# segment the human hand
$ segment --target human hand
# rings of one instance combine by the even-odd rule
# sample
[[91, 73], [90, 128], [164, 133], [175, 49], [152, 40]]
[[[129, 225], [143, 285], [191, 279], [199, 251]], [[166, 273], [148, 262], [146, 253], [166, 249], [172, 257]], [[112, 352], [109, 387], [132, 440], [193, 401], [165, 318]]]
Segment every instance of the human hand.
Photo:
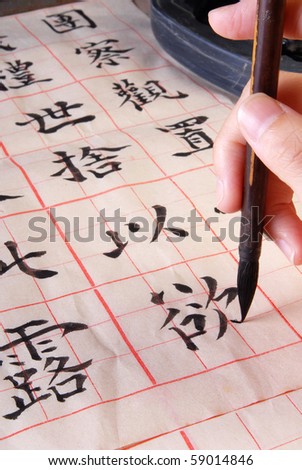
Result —
[[[211, 27], [220, 35], [232, 39], [253, 39], [257, 0], [240, 0], [240, 2], [235, 4], [218, 8], [209, 12], [209, 20]], [[302, 38], [302, 5], [301, 0], [287, 0], [286, 9], [284, 31], [284, 36], [287, 38], [298, 39]]]
[[[291, 262], [298, 264], [302, 264], [302, 222], [297, 215], [292, 199], [294, 191], [302, 203], [302, 74], [282, 73], [279, 80], [278, 101], [274, 100], [263, 94], [249, 95], [247, 86], [220, 132], [214, 144], [214, 160], [216, 173], [218, 180], [218, 208], [225, 212], [233, 212], [241, 209], [245, 159], [245, 148], [247, 141], [257, 155], [271, 171], [269, 175], [266, 210], [266, 214], [274, 216], [265, 229], [269, 236], [274, 240]], [[256, 0], [241, 0], [240, 3], [210, 11], [209, 19], [211, 26], [221, 35], [235, 39], [252, 38], [255, 16]], [[285, 28], [285, 36], [302, 38], [302, 5], [300, 0], [288, 0]]]

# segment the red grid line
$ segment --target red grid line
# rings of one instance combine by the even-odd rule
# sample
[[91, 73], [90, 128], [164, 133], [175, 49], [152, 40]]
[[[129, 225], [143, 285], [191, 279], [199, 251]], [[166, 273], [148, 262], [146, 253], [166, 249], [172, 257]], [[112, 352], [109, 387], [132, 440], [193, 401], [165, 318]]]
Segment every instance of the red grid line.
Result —
[[[125, 446], [118, 450], [124, 450], [135, 449], [135, 447], [140, 446], [143, 444], [157, 440], [159, 438], [176, 433], [178, 431], [173, 430], [173, 431], [157, 436], [150, 438], [145, 439], [135, 443], [130, 444]], [[180, 434], [182, 439], [184, 440], [186, 445], [189, 450], [194, 450], [193, 444], [192, 444], [185, 431], [184, 430], [180, 430], [179, 434]], [[183, 428], [186, 429], [188, 428]]]
[[283, 447], [289, 444], [291, 444], [300, 440], [302, 440], [302, 435], [294, 439], [292, 439], [283, 443], [273, 447], [268, 450], [278, 450], [276, 449], [282, 450]]
[[40, 204], [43, 209], [44, 205], [44, 204], [42, 199], [39, 193], [35, 187], [32, 183], [29, 177], [23, 167], [16, 162], [13, 158], [10, 158], [11, 162], [18, 168], [23, 175], [27, 182], [30, 188], [34, 194], [37, 200]]
[[282, 313], [280, 309], [277, 306], [272, 300], [261, 287], [259, 284], [257, 288], [259, 289], [259, 290], [272, 306], [273, 308], [279, 315], [282, 319], [287, 325], [300, 339], [301, 341], [302, 337], [302, 336], [293, 326]]
[[180, 431], [180, 434], [185, 442], [188, 448], [188, 449], [193, 450], [194, 450], [194, 447], [191, 441], [188, 436], [184, 430]]
[[106, 109], [94, 96], [85, 86], [86, 85], [82, 84], [83, 87], [86, 91], [101, 108], [104, 112], [110, 119], [118, 131], [126, 135], [140, 147], [142, 148], [145, 153], [150, 159], [157, 167], [160, 171], [160, 172], [166, 176], [164, 172], [161, 168], [153, 158], [149, 152], [144, 148], [143, 144], [136, 139], [128, 133], [123, 129], [119, 127], [110, 114]]
[[302, 415], [302, 411], [295, 403], [288, 394], [286, 396], [287, 398], [297, 411]]
[[258, 449], [260, 449], [261, 448], [258, 442], [253, 434], [246, 425], [242, 419], [237, 412], [236, 415], [238, 419], [242, 425], [251, 437], [255, 443]]

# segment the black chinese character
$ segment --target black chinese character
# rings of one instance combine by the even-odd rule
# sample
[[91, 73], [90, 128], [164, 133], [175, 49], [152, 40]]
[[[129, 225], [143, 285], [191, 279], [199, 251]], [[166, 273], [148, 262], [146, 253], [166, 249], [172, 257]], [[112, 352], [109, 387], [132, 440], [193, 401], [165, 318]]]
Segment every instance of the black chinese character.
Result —
[[7, 36], [0, 36], [0, 49], [2, 49], [9, 52], [13, 51], [17, 48], [15, 47], [13, 47], [8, 44], [4, 44], [2, 40], [7, 38]]
[[171, 132], [175, 134], [173, 135], [179, 136], [187, 143], [192, 150], [187, 152], [178, 152], [173, 154], [174, 156], [181, 157], [188, 157], [194, 153], [208, 149], [213, 147], [213, 142], [211, 138], [204, 132], [200, 126], [209, 118], [202, 116], [198, 116], [196, 117], [190, 118], [165, 127], [166, 128], [156, 128], [163, 132]]
[[[4, 345], [0, 346], [0, 352], [8, 350], [21, 344], [25, 345], [32, 359], [36, 361], [42, 360], [41, 354], [38, 351], [37, 344], [43, 347], [51, 342], [51, 340], [42, 341], [41, 343], [34, 344], [32, 340], [49, 333], [57, 330], [61, 331], [63, 337], [75, 331], [79, 331], [87, 329], [87, 325], [80, 323], [68, 322], [45, 327], [28, 334], [26, 330], [44, 326], [47, 324], [48, 320], [33, 320], [18, 327], [5, 329], [5, 332], [12, 335], [16, 334], [20, 337]], [[41, 353], [50, 352], [48, 345], [46, 349]], [[50, 351], [54, 351], [53, 347]]]
[[[109, 174], [121, 170], [121, 162], [112, 160], [118, 157], [117, 153], [129, 146], [113, 147], [108, 147], [92, 148], [87, 146], [80, 149], [82, 153], [81, 157], [77, 159], [76, 155], [69, 155], [64, 151], [53, 152], [61, 158], [53, 162], [55, 163], [64, 165], [62, 169], [51, 175], [55, 177], [60, 176], [69, 171], [72, 177], [64, 178], [66, 180], [78, 182], [83, 182], [88, 178], [82, 173], [85, 172], [92, 174], [99, 179], [103, 178]], [[79, 159], [79, 165], [82, 166], [82, 171], [74, 164], [74, 160]]]
[[38, 370], [34, 368], [28, 368], [30, 369], [23, 370], [17, 373], [12, 376], [7, 376], [3, 379], [10, 381], [14, 387], [14, 389], [20, 392], [24, 392], [27, 396], [27, 402], [19, 396], [13, 396], [17, 410], [11, 413], [2, 416], [7, 419], [14, 420], [18, 418], [24, 411], [33, 405], [37, 403], [50, 397], [52, 393], [47, 393], [39, 395], [36, 394], [42, 390], [39, 386], [33, 387], [32, 384], [31, 378]]
[[[204, 306], [197, 302], [193, 302], [186, 305], [192, 313], [188, 313], [178, 324], [183, 327], [193, 325], [195, 330], [192, 334], [188, 334], [182, 329], [177, 326], [173, 326], [169, 328], [177, 333], [184, 342], [189, 350], [195, 351], [199, 349], [197, 345], [193, 342], [193, 338], [206, 334], [206, 320], [207, 316], [198, 312], [204, 308], [207, 312], [211, 302], [217, 303], [226, 297], [226, 309], [237, 296], [237, 288], [235, 287], [226, 288], [220, 295], [216, 296], [217, 286], [217, 281], [212, 277], [207, 276], [200, 278], [206, 283], [207, 289], [207, 301], [205, 306]], [[219, 307], [211, 309], [218, 315], [219, 323], [219, 329], [217, 337], [217, 340], [224, 336], [227, 330], [228, 321], [226, 315]], [[179, 317], [182, 310], [172, 307], [167, 308], [168, 314], [161, 328], [165, 327]], [[157, 305], [164, 305], [164, 291], [161, 291], [159, 295], [155, 292], [151, 292], [151, 302]], [[174, 288], [183, 293], [194, 293], [191, 287], [185, 284], [175, 283]]]
[[[89, 360], [84, 363], [79, 364], [71, 366], [65, 367], [68, 361], [70, 360], [69, 357], [63, 356], [61, 357], [51, 357], [47, 358], [44, 369], [54, 374], [49, 384], [51, 386], [47, 389], [53, 391], [58, 401], [63, 402], [68, 398], [76, 394], [81, 393], [86, 390], [83, 386], [84, 383], [87, 378], [84, 374], [77, 374], [76, 372], [83, 370], [90, 366], [93, 360]], [[56, 384], [57, 385], [51, 385], [57, 377], [60, 373], [67, 374], [73, 373], [73, 375], [62, 381]], [[71, 381], [75, 381], [75, 389], [70, 391], [70, 386], [67, 387], [67, 392], [63, 393], [61, 387], [60, 390], [58, 388], [70, 383]], [[57, 362], [57, 367], [53, 369], [47, 369], [55, 362]]]
[[120, 256], [124, 250], [128, 243], [129, 242], [124, 243], [122, 242], [118, 233], [119, 232], [108, 230], [110, 231], [106, 231], [106, 233], [112, 240], [116, 246], [117, 248], [113, 250], [110, 252], [103, 253], [104, 255], [112, 258], [116, 258]]
[[[165, 206], [157, 205], [152, 206], [156, 214], [154, 231], [151, 239], [150, 243], [157, 241], [159, 236], [163, 229], [170, 232], [175, 236], [181, 238], [186, 238], [189, 234], [187, 231], [181, 228], [173, 227], [164, 227], [166, 219], [167, 211]], [[125, 244], [118, 232], [110, 230], [105, 233], [111, 238], [117, 248], [113, 250], [102, 254], [112, 258], [117, 258], [122, 254], [128, 243], [128, 240]], [[125, 224], [128, 228], [129, 232], [135, 233], [139, 232], [141, 228], [139, 224], [131, 222]], [[168, 237], [167, 240], [171, 240]]]
[[0, 202], [2, 202], [7, 200], [16, 199], [24, 196], [18, 195], [14, 196], [6, 195], [0, 195]]
[[119, 65], [119, 59], [129, 59], [129, 56], [124, 55], [128, 52], [132, 50], [132, 48], [126, 49], [122, 49], [114, 48], [114, 44], [118, 43], [120, 41], [113, 39], [108, 39], [97, 42], [88, 42], [86, 46], [79, 47], [75, 50], [78, 55], [82, 53], [82, 51], [86, 52], [87, 54], [92, 60], [91, 64], [96, 63], [96, 68], [102, 68], [103, 65], [114, 66]]
[[[37, 394], [42, 391], [40, 387], [33, 387], [31, 378], [38, 372], [37, 367], [25, 368], [26, 361], [20, 361], [16, 354], [11, 354], [7, 355], [10, 365], [19, 369], [14, 375], [5, 376], [4, 380], [9, 380], [13, 385], [15, 390], [18, 390], [18, 395], [13, 397], [17, 409], [13, 412], [3, 416], [7, 419], [16, 419], [27, 409], [36, 403], [42, 400], [48, 399], [53, 393], [58, 401], [63, 402], [68, 398], [76, 394], [81, 393], [86, 390], [83, 385], [87, 377], [82, 373], [78, 373], [91, 365], [92, 360], [73, 365], [68, 365], [70, 358], [67, 356], [58, 356], [52, 354], [58, 347], [52, 344], [54, 339], [53, 335], [48, 334], [56, 331], [60, 331], [62, 337], [74, 332], [88, 329], [86, 324], [70, 322], [47, 326], [48, 321], [43, 319], [30, 321], [15, 328], [8, 328], [4, 330], [7, 335], [18, 335], [17, 339], [14, 339], [8, 343], [0, 346], [0, 352], [15, 349], [20, 345], [25, 345], [31, 359], [36, 362], [37, 366], [46, 356], [43, 369], [50, 375], [46, 393]], [[22, 392], [27, 395], [26, 400], [19, 396]], [[45, 339], [36, 340], [44, 336]], [[73, 383], [73, 387], [69, 386]]]
[[49, 18], [47, 20], [43, 20], [53, 31], [60, 34], [76, 30], [85, 27], [96, 28], [96, 25], [82, 10], [76, 9], [60, 13], [49, 15], [45, 18]]
[[30, 276], [41, 279], [48, 278], [54, 276], [58, 272], [49, 270], [32, 268], [24, 261], [28, 259], [40, 257], [47, 253], [44, 251], [38, 251], [29, 253], [24, 256], [20, 257], [17, 250], [18, 247], [16, 243], [12, 241], [8, 241], [4, 243], [7, 248], [12, 256], [14, 261], [9, 264], [5, 263], [4, 261], [0, 260], [0, 275], [4, 274], [15, 266], [16, 266], [24, 273]]
[[[65, 402], [67, 398], [76, 394], [84, 392], [87, 389], [82, 386], [87, 378], [88, 377], [83, 374], [74, 374], [74, 375], [58, 383], [54, 386], [49, 387], [49, 390], [52, 390], [56, 397], [58, 402]], [[70, 390], [70, 382], [71, 382], [74, 381], [75, 388]], [[65, 386], [68, 385], [66, 388], [68, 390], [63, 393], [64, 389], [60, 388]], [[93, 361], [89, 361], [90, 363]]]
[[9, 72], [10, 76], [4, 75], [0, 76], [0, 79], [9, 81], [10, 77], [13, 83], [18, 83], [18, 85], [10, 85], [9, 83], [6, 85], [0, 82], [0, 91], [6, 91], [9, 89], [17, 89], [21, 88], [37, 83], [43, 82], [47, 82], [52, 80], [51, 78], [47, 79], [36, 80], [33, 73], [29, 70], [33, 63], [28, 61], [26, 62], [21, 62], [19, 59], [14, 62], [5, 62], [9, 66], [4, 71]]
[[170, 96], [165, 88], [156, 80], [150, 80], [146, 82], [144, 86], [138, 88], [133, 82], [129, 82], [128, 79], [122, 79], [120, 83], [114, 83], [113, 89], [117, 90], [117, 94], [124, 99], [121, 106], [127, 102], [131, 102], [134, 106], [137, 111], [142, 111], [144, 106], [149, 103], [153, 102], [160, 97], [168, 99], [182, 99], [187, 97], [188, 95], [178, 91], [176, 96]]
[[[27, 113], [25, 114], [33, 119], [25, 122], [17, 122], [16, 125], [20, 126], [24, 126], [36, 121], [39, 126], [38, 132], [42, 133], [47, 134], [53, 133], [66, 126], [71, 125], [73, 126], [79, 123], [88, 122], [94, 120], [95, 116], [91, 115], [85, 116], [73, 120], [67, 119], [71, 117], [69, 110], [79, 108], [83, 106], [83, 104], [78, 103], [71, 105], [64, 101], [59, 101], [54, 104], [58, 109], [54, 111], [50, 108], [45, 108], [41, 109], [46, 113], [42, 115], [35, 113]], [[45, 118], [57, 120], [66, 120], [55, 126], [46, 128]]]

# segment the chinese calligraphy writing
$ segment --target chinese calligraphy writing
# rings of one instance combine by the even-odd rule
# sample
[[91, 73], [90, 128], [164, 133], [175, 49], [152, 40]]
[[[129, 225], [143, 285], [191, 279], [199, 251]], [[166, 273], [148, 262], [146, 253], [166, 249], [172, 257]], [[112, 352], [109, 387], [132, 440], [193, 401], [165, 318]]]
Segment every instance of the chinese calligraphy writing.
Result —
[[14, 261], [9, 264], [5, 263], [4, 261], [0, 260], [0, 275], [4, 274], [15, 266], [18, 266], [19, 270], [28, 275], [37, 278], [42, 279], [52, 277], [58, 273], [55, 271], [43, 269], [36, 269], [32, 268], [24, 261], [31, 258], [35, 258], [43, 256], [47, 252], [43, 251], [31, 252], [24, 256], [20, 257], [17, 250], [18, 247], [16, 243], [12, 241], [6, 241], [5, 245], [9, 251]]
[[[237, 296], [237, 288], [235, 287], [226, 288], [220, 295], [216, 296], [217, 286], [217, 280], [209, 276], [207, 276], [200, 278], [207, 284], [207, 299], [205, 307], [198, 302], [188, 303], [186, 306], [191, 313], [186, 314], [178, 324], [182, 327], [189, 327], [193, 325], [194, 329], [193, 333], [187, 334], [184, 328], [183, 329], [176, 326], [171, 326], [169, 329], [176, 332], [184, 342], [189, 350], [195, 351], [199, 349], [193, 338], [206, 334], [206, 321], [207, 315], [199, 313], [200, 309], [204, 308], [204, 311], [208, 311], [210, 305], [213, 301], [216, 307], [212, 309], [218, 315], [219, 325], [217, 340], [224, 336], [227, 330], [228, 321], [225, 314], [216, 304], [225, 298], [226, 298], [226, 309]], [[180, 309], [173, 307], [167, 308], [168, 314], [161, 328], [164, 328], [182, 315]], [[151, 302], [157, 305], [164, 305], [164, 291], [159, 292], [161, 293], [151, 292]], [[185, 293], [194, 293], [191, 287], [184, 284], [176, 283], [174, 285], [176, 290]]]
[[19, 195], [14, 196], [6, 195], [0, 195], [0, 202], [2, 202], [6, 200], [16, 199], [22, 197], [24, 197]]
[[[35, 83], [46, 82], [51, 81], [51, 78], [45, 79], [35, 80], [34, 74], [29, 70], [33, 63], [28, 61], [26, 62], [21, 62], [19, 59], [14, 62], [5, 62], [9, 66], [4, 71], [9, 72], [10, 76], [4, 75], [0, 75], [0, 80], [7, 80], [11, 79], [13, 83], [17, 83], [17, 85], [9, 85], [4, 83], [0, 81], [0, 91], [6, 91], [9, 89], [16, 89], [28, 86]], [[0, 69], [0, 74], [4, 72]]]
[[13, 47], [6, 43], [5, 45], [2, 40], [7, 38], [7, 36], [0, 36], [0, 49], [2, 49], [8, 52], [14, 51], [16, 48], [17, 47]]
[[88, 42], [87, 45], [75, 49], [77, 55], [81, 54], [82, 52], [86, 52], [89, 58], [93, 59], [92, 60], [91, 64], [96, 63], [96, 68], [101, 68], [105, 65], [111, 66], [115, 66], [119, 65], [119, 59], [129, 59], [129, 56], [124, 55], [128, 52], [132, 50], [132, 48], [127, 49], [123, 49], [115, 48], [113, 47], [120, 41], [113, 39], [108, 39], [97, 42]]
[[[53, 152], [61, 158], [53, 163], [63, 164], [65, 166], [60, 170], [50, 176], [62, 176], [66, 171], [70, 171], [71, 177], [63, 179], [78, 182], [84, 182], [87, 178], [82, 172], [85, 171], [92, 174], [97, 178], [102, 178], [111, 173], [121, 170], [121, 161], [111, 161], [117, 157], [117, 153], [129, 146], [113, 147], [108, 147], [92, 148], [88, 146], [80, 149], [82, 153], [78, 163], [84, 167], [82, 171], [74, 165], [73, 160], [77, 157], [74, 155], [69, 155], [64, 151]], [[103, 171], [105, 168], [110, 168], [109, 170]]]
[[209, 118], [202, 116], [198, 116], [191, 118], [169, 125], [164, 128], [156, 128], [163, 132], [172, 132], [174, 135], [179, 136], [187, 143], [192, 150], [187, 152], [178, 152], [173, 154], [173, 156], [180, 157], [187, 157], [197, 152], [208, 149], [213, 147], [213, 142], [211, 138], [204, 132], [200, 126]]
[[96, 24], [80, 9], [77, 9], [59, 13], [46, 16], [47, 20], [42, 20], [55, 32], [60, 34], [72, 31], [83, 27], [96, 28]]
[[109, 252], [103, 253], [105, 255], [111, 258], [116, 258], [120, 256], [127, 245], [128, 244], [128, 240], [126, 243], [123, 243], [118, 233], [119, 232], [108, 230], [110, 231], [106, 231], [106, 233], [112, 240], [116, 246], [117, 248]]
[[[35, 404], [50, 397], [53, 392], [58, 402], [64, 402], [70, 397], [74, 395], [85, 391], [84, 384], [87, 377], [82, 371], [91, 365], [92, 360], [87, 361], [73, 365], [67, 365], [70, 360], [68, 356], [55, 355], [58, 346], [53, 345], [54, 338], [50, 339], [49, 334], [56, 331], [62, 331], [62, 338], [68, 334], [87, 329], [87, 325], [79, 323], [70, 322], [47, 326], [48, 321], [41, 319], [27, 322], [15, 328], [9, 328], [5, 329], [5, 333], [18, 336], [17, 338], [0, 347], [0, 353], [13, 349], [14, 347], [14, 354], [9, 354], [6, 356], [12, 369], [18, 368], [16, 372], [3, 378], [11, 383], [17, 392], [17, 396], [12, 397], [16, 406], [15, 410], [2, 416], [7, 419], [15, 420], [26, 410]], [[37, 362], [41, 367], [40, 372], [46, 371], [50, 376], [47, 380], [47, 388], [44, 394], [40, 386], [33, 386], [32, 378], [38, 375]], [[29, 354], [31, 361], [35, 361], [35, 367], [27, 367], [25, 353]], [[24, 345], [27, 350], [22, 349], [20, 353], [24, 355], [22, 362], [17, 354], [19, 345]], [[0, 366], [2, 366], [4, 361], [0, 360]]]
[[114, 83], [113, 89], [116, 90], [117, 95], [124, 99], [121, 105], [122, 106], [127, 102], [131, 102], [134, 106], [137, 111], [142, 111], [144, 106], [149, 103], [153, 102], [157, 99], [161, 97], [167, 99], [182, 99], [187, 97], [188, 95], [178, 91], [176, 95], [170, 96], [165, 88], [161, 85], [158, 80], [148, 80], [142, 87], [138, 87], [132, 82], [127, 79], [122, 79], [120, 83]]
[[[66, 126], [71, 125], [73, 126], [79, 123], [88, 122], [94, 120], [96, 116], [90, 115], [85, 116], [72, 120], [68, 119], [71, 115], [68, 110], [79, 108], [83, 106], [83, 104], [79, 103], [68, 105], [68, 103], [64, 101], [59, 101], [54, 104], [59, 109], [53, 110], [50, 108], [44, 108], [41, 110], [45, 112], [45, 114], [41, 115], [37, 113], [25, 113], [32, 119], [28, 121], [22, 122], [16, 122], [16, 125], [20, 126], [24, 126], [29, 124], [33, 122], [37, 122], [39, 126], [38, 132], [42, 133], [47, 134], [53, 133]], [[55, 120], [65, 120], [58, 125], [51, 127], [47, 128], [45, 122], [47, 118]]]
[[[157, 241], [161, 232], [163, 229], [171, 233], [177, 238], [182, 239], [188, 236], [189, 234], [186, 230], [176, 227], [164, 227], [166, 219], [167, 211], [165, 206], [159, 205], [155, 205], [151, 207], [155, 210], [156, 217], [154, 223], [154, 228], [152, 237], [150, 243]], [[116, 258], [120, 256], [126, 247], [128, 242], [124, 243], [118, 231], [106, 230], [106, 235], [112, 240], [116, 247], [113, 251], [102, 253], [105, 255], [112, 258]], [[124, 225], [128, 226], [129, 233], [135, 234], [145, 227], [142, 226], [137, 222], [132, 221], [131, 223], [127, 223]], [[135, 237], [136, 241], [145, 241], [148, 237], [144, 235], [138, 238]], [[170, 223], [178, 220], [178, 218], [170, 219]], [[104, 212], [102, 209], [99, 213], [104, 216]], [[141, 223], [146, 222], [142, 218]], [[114, 222], [117, 222], [117, 219], [113, 219]], [[112, 218], [107, 218], [108, 222]], [[119, 219], [124, 221], [124, 218]]]

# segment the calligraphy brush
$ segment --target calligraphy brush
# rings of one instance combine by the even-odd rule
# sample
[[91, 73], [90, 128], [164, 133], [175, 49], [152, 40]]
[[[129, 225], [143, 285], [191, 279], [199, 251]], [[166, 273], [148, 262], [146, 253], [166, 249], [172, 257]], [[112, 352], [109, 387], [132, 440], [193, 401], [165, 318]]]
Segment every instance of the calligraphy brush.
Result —
[[[250, 308], [257, 286], [259, 267], [259, 260], [261, 251], [263, 227], [263, 221], [265, 213], [266, 191], [268, 174], [268, 170], [255, 154], [253, 150], [247, 145], [245, 174], [244, 179], [243, 200], [241, 216], [240, 240], [239, 245], [239, 266], [237, 280], [238, 294], [241, 311], [241, 322], [243, 322]], [[284, 16], [286, 0], [258, 0], [253, 49], [251, 80], [251, 93], [262, 92], [276, 99], [283, 34]]]

